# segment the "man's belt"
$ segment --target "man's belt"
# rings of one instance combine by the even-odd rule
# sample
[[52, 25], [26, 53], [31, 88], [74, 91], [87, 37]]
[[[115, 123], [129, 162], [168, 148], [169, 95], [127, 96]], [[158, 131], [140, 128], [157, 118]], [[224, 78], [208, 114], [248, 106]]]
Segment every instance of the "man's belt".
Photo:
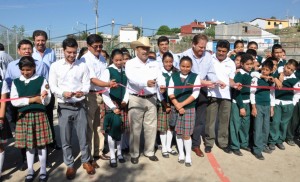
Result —
[[132, 95], [142, 98], [150, 98], [156, 95], [156, 94], [143, 95], [133, 94]]

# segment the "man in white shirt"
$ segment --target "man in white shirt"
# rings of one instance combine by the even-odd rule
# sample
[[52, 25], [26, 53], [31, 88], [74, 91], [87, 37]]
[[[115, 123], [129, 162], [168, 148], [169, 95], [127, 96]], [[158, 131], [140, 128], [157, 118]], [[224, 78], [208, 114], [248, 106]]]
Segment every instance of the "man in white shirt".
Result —
[[[192, 43], [192, 47], [181, 54], [181, 56], [188, 56], [193, 60], [192, 72], [193, 72], [199, 75], [201, 80], [206, 80], [206, 84], [212, 84], [218, 82], [218, 80], [212, 61], [212, 57], [210, 53], [206, 51], [206, 46], [208, 41], [208, 37], [203, 34], [198, 34], [193, 37]], [[196, 111], [195, 125], [192, 137], [192, 149], [198, 157], [205, 157], [200, 147], [201, 143], [201, 135], [204, 141], [205, 134], [206, 112], [208, 103], [207, 94], [207, 87], [201, 87], [199, 97], [197, 98]]]
[[157, 41], [158, 49], [159, 49], [157, 53], [156, 54], [156, 59], [159, 64], [159, 65], [161, 69], [163, 68], [163, 64], [162, 59], [164, 53], [169, 52], [173, 55], [173, 66], [178, 69], [179, 69], [179, 60], [178, 56], [172, 53], [169, 49], [169, 40], [166, 36], [163, 36], [159, 37]]
[[210, 88], [208, 90], [208, 98], [209, 102], [207, 108], [206, 118], [205, 135], [205, 152], [210, 153], [215, 141], [215, 124], [218, 118], [219, 121], [218, 128], [218, 139], [217, 139], [219, 147], [227, 153], [232, 153], [228, 146], [228, 142], [229, 138], [228, 132], [229, 120], [231, 108], [231, 97], [230, 86], [234, 86], [236, 85], [233, 80], [235, 75], [236, 68], [235, 64], [227, 55], [230, 49], [230, 43], [225, 40], [220, 40], [217, 44], [217, 51], [212, 57], [213, 66], [216, 71], [217, 78], [226, 85], [222, 90], [220, 87]]
[[89, 71], [85, 63], [76, 59], [78, 45], [75, 39], [71, 38], [68, 38], [63, 41], [63, 49], [65, 58], [57, 61], [51, 65], [49, 77], [50, 90], [56, 95], [58, 104], [58, 117], [60, 129], [60, 133], [63, 152], [63, 156], [64, 162], [67, 166], [66, 177], [68, 179], [74, 179], [76, 175], [76, 169], [74, 169], [74, 157], [72, 153], [72, 131], [74, 126], [76, 130], [80, 147], [81, 156], [81, 160], [83, 167], [89, 175], [95, 174], [95, 168], [89, 163], [90, 159], [90, 152], [87, 141], [87, 119], [85, 103], [84, 104], [85, 95], [89, 92], [90, 84]]
[[87, 138], [90, 151], [92, 156], [91, 161], [92, 165], [96, 168], [99, 168], [99, 166], [94, 159], [99, 158], [103, 160], [109, 160], [110, 158], [103, 154], [104, 145], [104, 141], [105, 137], [100, 131], [103, 129], [100, 125], [100, 105], [103, 103], [101, 95], [94, 93], [104, 88], [102, 87], [111, 87], [114, 82], [104, 82], [100, 80], [101, 75], [107, 67], [107, 63], [105, 58], [101, 55], [101, 51], [103, 46], [103, 41], [102, 37], [96, 34], [92, 34], [87, 37], [88, 52], [82, 56], [80, 60], [86, 63], [89, 70], [91, 86], [85, 100], [87, 108], [88, 125], [88, 129]]
[[140, 37], [137, 41], [133, 41], [130, 45], [136, 52], [137, 57], [134, 58], [126, 62], [125, 72], [128, 79], [129, 99], [129, 106], [128, 117], [131, 122], [130, 135], [130, 147], [131, 162], [136, 165], [139, 161], [140, 136], [142, 128], [144, 128], [144, 136], [145, 140], [144, 151], [144, 155], [152, 161], [158, 161], [158, 158], [154, 154], [154, 147], [156, 138], [157, 126], [157, 121], [156, 94], [158, 87], [165, 85], [165, 81], [157, 61], [148, 58], [148, 54], [150, 49], [150, 45], [148, 37]]
[[[56, 61], [56, 57], [55, 52], [51, 48], [47, 48], [46, 45], [48, 37], [46, 32], [42, 30], [35, 30], [33, 33], [32, 37], [34, 41], [34, 46], [32, 56], [34, 59], [45, 63], [48, 67], [50, 70], [50, 65], [54, 62]], [[53, 138], [53, 143], [49, 145], [51, 147], [57, 150], [61, 150], [61, 147], [57, 145], [56, 138], [56, 136], [53, 123], [53, 111], [55, 102], [55, 98], [53, 94], [52, 93], [50, 102], [46, 107], [46, 111], [49, 122], [50, 125]], [[49, 166], [50, 162], [46, 164]]]
[[[1, 42], [0, 45], [0, 66], [3, 72], [3, 75], [5, 75], [6, 70], [8, 66], [8, 64], [14, 60], [10, 55], [5, 52], [4, 46]], [[2, 78], [3, 80], [3, 77]]]

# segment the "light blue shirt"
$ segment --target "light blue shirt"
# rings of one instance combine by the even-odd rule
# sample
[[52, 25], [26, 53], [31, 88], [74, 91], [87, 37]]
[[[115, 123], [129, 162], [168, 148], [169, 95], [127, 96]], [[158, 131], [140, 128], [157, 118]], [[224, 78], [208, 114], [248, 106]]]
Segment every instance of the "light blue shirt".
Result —
[[56, 56], [54, 50], [50, 49], [51, 48], [46, 48], [44, 52], [43, 57], [41, 55], [34, 46], [33, 51], [32, 57], [36, 60], [41, 61], [43, 61], [50, 69], [51, 64], [56, 61]]
[[[173, 66], [178, 69], [179, 69], [179, 57], [178, 55], [173, 53], [170, 51], [169, 51], [173, 56]], [[159, 50], [156, 54], [156, 59], [159, 64], [159, 67], [162, 68], [163, 68], [162, 55], [161, 57]]]
[[[13, 80], [18, 78], [21, 76], [21, 72], [18, 64], [20, 59], [13, 61], [8, 64], [7, 70], [5, 74], [5, 79], [9, 88], [11, 88], [11, 85]], [[49, 71], [49, 67], [43, 62], [36, 60], [35, 59], [36, 69], [36, 73], [37, 75], [42, 76], [47, 80], [48, 80]]]
[[185, 56], [189, 56], [192, 59], [193, 63], [192, 69], [191, 71], [199, 75], [201, 80], [209, 80], [213, 82], [219, 81], [216, 75], [216, 72], [212, 63], [212, 56], [209, 52], [205, 51], [204, 52], [201, 58], [197, 58], [194, 53], [192, 49], [192, 47], [181, 54], [181, 57]]

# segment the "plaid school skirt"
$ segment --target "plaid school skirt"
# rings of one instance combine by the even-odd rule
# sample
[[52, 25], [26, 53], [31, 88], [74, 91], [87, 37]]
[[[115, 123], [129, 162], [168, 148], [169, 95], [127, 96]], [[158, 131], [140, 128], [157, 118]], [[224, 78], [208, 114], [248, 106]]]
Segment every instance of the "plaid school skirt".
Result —
[[8, 121], [5, 120], [3, 124], [3, 128], [1, 129], [0, 130], [0, 144], [3, 144], [7, 143], [7, 139], [9, 139], [13, 137], [11, 131]]
[[156, 105], [158, 106], [157, 123], [157, 130], [161, 132], [164, 132], [168, 130], [169, 128], [170, 130], [170, 122], [172, 118], [171, 117], [171, 112], [167, 113], [166, 112], [163, 108], [164, 107], [160, 104]]
[[[130, 131], [130, 123], [128, 119], [128, 106], [127, 104], [126, 108], [121, 108], [121, 112], [120, 116], [121, 114], [122, 124], [122, 131]], [[110, 112], [111, 110], [105, 103], [105, 110], [106, 112]], [[113, 102], [117, 107], [118, 105], [117, 103], [113, 101]]]
[[15, 137], [15, 147], [20, 148], [26, 148], [31, 149], [37, 147], [42, 147], [53, 142], [52, 135], [49, 123], [47, 116], [45, 112], [30, 112], [28, 113], [21, 113], [20, 112], [18, 121], [16, 122]]
[[195, 108], [185, 109], [185, 114], [181, 115], [177, 112], [173, 114], [172, 115], [172, 120], [176, 121], [176, 123], [175, 130], [178, 135], [189, 136], [191, 136], [193, 133], [195, 122]]

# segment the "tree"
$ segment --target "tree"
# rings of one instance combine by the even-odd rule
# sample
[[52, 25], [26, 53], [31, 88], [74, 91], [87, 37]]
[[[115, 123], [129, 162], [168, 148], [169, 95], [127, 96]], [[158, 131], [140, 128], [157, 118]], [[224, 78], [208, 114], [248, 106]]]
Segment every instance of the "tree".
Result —
[[19, 27], [16, 25], [15, 24], [12, 28], [18, 35], [23, 36], [24, 36], [25, 29], [24, 25], [22, 25]]
[[181, 32], [180, 28], [171, 28], [171, 30], [172, 34], [176, 34]]
[[156, 34], [157, 35], [170, 35], [171, 34], [171, 30], [167, 25], [164, 25], [160, 26]]
[[215, 36], [215, 28], [213, 25], [212, 27], [205, 29], [205, 30], [204, 34], [208, 36], [209, 37], [214, 38]]

